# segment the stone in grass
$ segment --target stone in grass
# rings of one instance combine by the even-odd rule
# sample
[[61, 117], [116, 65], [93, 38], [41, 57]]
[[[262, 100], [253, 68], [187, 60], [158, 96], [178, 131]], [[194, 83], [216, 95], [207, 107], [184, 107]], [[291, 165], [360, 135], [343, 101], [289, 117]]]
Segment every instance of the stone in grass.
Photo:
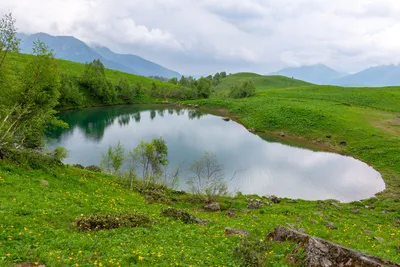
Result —
[[239, 229], [229, 228], [225, 228], [225, 236], [238, 235], [239, 235], [244, 237], [249, 235], [249, 232], [245, 230]]
[[279, 204], [280, 202], [280, 200], [277, 196], [273, 195], [268, 198], [275, 204]]
[[332, 222], [329, 222], [325, 223], [326, 228], [333, 230], [339, 229], [336, 227], [336, 225]]
[[261, 200], [257, 199], [247, 199], [247, 208], [250, 209], [259, 209], [263, 207], [264, 205], [264, 204]]
[[354, 214], [358, 214], [361, 212], [357, 209], [353, 209], [349, 211], [351, 212], [349, 213]]
[[46, 180], [41, 180], [40, 183], [40, 185], [45, 187], [48, 186], [49, 186], [49, 182]]
[[226, 214], [227, 214], [228, 217], [232, 218], [236, 217], [236, 215], [233, 210], [228, 210]]
[[205, 206], [204, 205], [204, 210], [206, 211], [215, 212], [220, 211], [221, 207], [220, 209], [220, 204], [218, 202], [214, 202], [210, 204], [209, 204]]
[[290, 241], [298, 243], [298, 247], [293, 251], [296, 252], [301, 247], [303, 251], [301, 260], [304, 264], [304, 266], [314, 267], [321, 266], [325, 267], [342, 266], [354, 266], [377, 267], [400, 267], [400, 265], [380, 258], [347, 248], [335, 243], [299, 232], [293, 229], [289, 229], [281, 226], [277, 226], [274, 231], [267, 236], [268, 239], [281, 242]]

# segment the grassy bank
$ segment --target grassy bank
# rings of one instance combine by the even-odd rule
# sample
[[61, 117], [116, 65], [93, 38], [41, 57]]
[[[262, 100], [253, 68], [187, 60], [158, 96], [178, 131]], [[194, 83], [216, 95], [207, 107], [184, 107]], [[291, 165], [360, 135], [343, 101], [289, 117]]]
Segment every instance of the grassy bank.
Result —
[[[276, 226], [291, 224], [295, 227], [304, 228], [308, 233], [372, 254], [398, 262], [398, 252], [396, 248], [400, 231], [398, 227], [398, 211], [374, 199], [346, 204], [334, 204], [330, 201], [321, 201], [283, 200], [278, 204], [272, 204], [257, 210], [247, 210], [246, 205], [246, 195], [231, 199], [219, 199], [223, 209], [234, 208], [235, 217], [229, 217], [225, 211], [211, 213], [199, 210], [203, 205], [192, 203], [190, 195], [171, 195], [176, 201], [169, 204], [148, 204], [140, 194], [131, 191], [119, 184], [115, 177], [69, 167], [57, 167], [50, 171], [30, 170], [0, 161], [0, 197], [2, 220], [0, 224], [0, 262], [2, 267], [17, 262], [40, 262], [50, 266], [125, 266], [137, 264], [141, 266], [239, 266], [242, 262], [233, 254], [234, 248], [240, 244], [242, 238], [235, 236], [225, 237], [224, 229], [228, 227], [248, 230], [253, 238], [260, 240]], [[82, 232], [72, 225], [77, 216], [91, 214], [107, 214], [132, 212], [135, 211], [147, 215], [155, 221], [154, 225], [148, 227], [126, 228], [98, 231]], [[286, 257], [295, 246], [290, 243], [280, 243], [266, 242], [265, 263], [269, 266], [287, 266]], [[160, 210], [168, 206], [185, 209], [197, 217], [213, 221], [207, 225], [187, 224], [160, 216]], [[333, 222], [338, 229], [332, 230], [326, 227], [326, 222]], [[358, 210], [360, 214], [351, 214], [354, 209]]]
[[279, 135], [280, 132], [285, 132], [286, 136], [305, 140], [329, 147], [336, 151], [353, 156], [371, 165], [381, 172], [387, 185], [387, 190], [380, 196], [385, 197], [398, 197], [400, 193], [400, 120], [399, 116], [400, 110], [400, 88], [345, 88], [326, 86], [307, 86], [307, 87], [267, 90], [259, 90], [256, 96], [246, 99], [235, 100], [231, 99], [214, 99], [194, 101], [204, 107], [228, 110], [230, 114], [248, 128], [253, 128], [260, 132], [266, 132]]

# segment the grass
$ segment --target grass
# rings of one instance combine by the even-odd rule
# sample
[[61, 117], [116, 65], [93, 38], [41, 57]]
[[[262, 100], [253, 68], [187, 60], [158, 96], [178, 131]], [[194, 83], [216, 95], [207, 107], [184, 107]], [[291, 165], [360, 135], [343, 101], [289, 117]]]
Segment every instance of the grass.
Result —
[[[224, 208], [235, 208], [236, 217], [228, 217], [225, 211], [212, 213], [201, 212], [202, 205], [191, 201], [191, 195], [172, 195], [177, 200], [171, 204], [148, 204], [141, 195], [126, 188], [115, 177], [69, 167], [57, 167], [45, 170], [33, 170], [0, 159], [0, 266], [9, 266], [15, 263], [26, 262], [44, 263], [48, 266], [150, 266], [239, 266], [244, 263], [233, 255], [235, 250], [247, 253], [246, 247], [236, 248], [241, 244], [246, 244], [240, 236], [224, 236], [225, 227], [249, 230], [252, 240], [261, 240], [278, 225], [290, 224], [297, 228], [304, 228], [307, 233], [374, 255], [399, 263], [400, 216], [400, 89], [396, 87], [380, 88], [344, 88], [329, 86], [317, 86], [288, 78], [242, 73], [225, 77], [217, 89], [228, 90], [230, 86], [251, 78], [257, 86], [257, 95], [248, 99], [214, 99], [191, 101], [207, 108], [224, 109], [248, 128], [254, 128], [260, 133], [278, 134], [283, 131], [287, 139], [308, 141], [360, 159], [370, 164], [383, 175], [387, 189], [376, 198], [344, 204], [334, 204], [330, 201], [310, 201], [283, 199], [280, 203], [249, 211], [246, 207], [246, 196], [218, 199]], [[130, 228], [124, 227], [110, 230], [83, 232], [72, 224], [81, 215], [104, 214], [142, 214], [150, 218], [154, 224], [147, 226]], [[266, 266], [288, 266], [287, 256], [296, 246], [290, 243], [275, 243], [267, 241], [263, 261]], [[196, 217], [213, 221], [207, 225], [187, 224], [162, 216], [161, 211], [169, 206], [185, 210]], [[107, 70], [107, 78], [116, 83], [122, 75], [131, 81], [154, 82], [148, 78]], [[60, 60], [62, 70], [72, 75], [80, 75], [84, 65]], [[16, 69], [21, 68], [30, 55], [19, 56], [13, 55]], [[331, 230], [324, 225], [332, 221], [339, 229]], [[41, 185], [42, 180], [48, 181], [48, 186]], [[355, 209], [359, 210], [359, 214], [350, 213]]]
[[258, 74], [252, 73], [237, 73], [235, 74], [231, 74], [221, 80], [219, 84], [214, 88], [216, 92], [228, 92], [231, 87], [242, 83], [251, 80], [255, 84], [257, 88], [261, 90], [270, 89], [277, 89], [282, 88], [297, 87], [311, 85], [310, 83], [303, 81], [295, 79], [282, 76], [263, 76]]
[[[305, 229], [308, 233], [384, 258], [398, 261], [398, 253], [396, 248], [400, 231], [396, 222], [399, 218], [398, 210], [391, 210], [382, 205], [375, 199], [336, 206], [329, 201], [307, 201], [283, 199], [281, 203], [250, 211], [245, 208], [245, 195], [232, 199], [225, 198], [219, 200], [223, 205], [236, 208], [236, 217], [230, 218], [223, 212], [207, 213], [199, 210], [201, 205], [188, 202], [189, 195], [176, 196], [183, 201], [174, 202], [173, 207], [186, 210], [199, 218], [214, 221], [206, 225], [188, 224], [164, 217], [159, 212], [168, 205], [158, 204], [147, 204], [141, 195], [122, 186], [114, 177], [69, 167], [59, 167], [51, 171], [33, 170], [0, 161], [0, 213], [3, 218], [0, 223], [0, 265], [5, 266], [20, 262], [37, 262], [52, 266], [125, 266], [137, 264], [143, 266], [238, 266], [242, 263], [234, 257], [233, 251], [241, 242], [242, 238], [237, 236], [224, 237], [224, 229], [228, 227], [248, 230], [253, 238], [261, 240], [278, 225], [292, 224], [296, 227]], [[98, 214], [129, 213], [136, 212], [146, 215], [156, 222], [152, 226], [84, 232], [73, 226], [75, 219], [81, 215]], [[294, 248], [294, 244], [269, 242], [264, 262], [269, 266], [287, 266], [286, 257]], [[339, 230], [328, 230], [325, 225], [327, 221], [335, 223]], [[361, 214], [350, 214], [351, 209], [359, 209]], [[48, 180], [49, 186], [42, 186], [40, 180]]]
[[[105, 72], [107, 78], [112, 84], [116, 85], [121, 78], [125, 78], [132, 84], [139, 82], [145, 87], [150, 87], [153, 82], [157, 85], [161, 87], [170, 88], [177, 88], [177, 86], [173, 84], [159, 81], [147, 77], [130, 74], [110, 69], [106, 69]], [[69, 61], [65, 60], [57, 59], [60, 65], [61, 72], [71, 76], [77, 77], [81, 76], [85, 68], [85, 64]], [[26, 63], [30, 61], [34, 56], [29, 54], [23, 54], [11, 53], [7, 55], [7, 59], [13, 66], [17, 73], [21, 72]]]

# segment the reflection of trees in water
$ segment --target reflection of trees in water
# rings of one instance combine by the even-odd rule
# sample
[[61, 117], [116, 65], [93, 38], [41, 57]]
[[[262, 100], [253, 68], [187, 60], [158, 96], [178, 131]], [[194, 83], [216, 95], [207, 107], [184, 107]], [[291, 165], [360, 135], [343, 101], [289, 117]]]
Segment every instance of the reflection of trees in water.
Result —
[[[170, 106], [166, 107], [160, 106], [133, 106], [120, 106], [101, 108], [84, 109], [64, 112], [60, 114], [60, 118], [69, 124], [70, 128], [66, 129], [56, 128], [49, 130], [46, 136], [59, 142], [64, 138], [72, 134], [75, 128], [79, 128], [85, 135], [85, 137], [95, 141], [101, 141], [104, 135], [106, 128], [113, 124], [116, 119], [120, 126], [126, 126], [133, 120], [140, 123], [141, 117], [141, 111], [150, 111], [150, 119], [153, 120], [158, 115], [162, 118], [167, 113], [171, 115], [175, 114], [179, 116], [185, 114], [185, 109], [175, 106]], [[198, 110], [189, 110], [188, 115], [189, 119], [199, 118], [204, 115]]]
[[158, 109], [157, 112], [160, 117], [164, 117], [164, 115], [165, 109]]
[[188, 113], [189, 120], [190, 119], [192, 120], [196, 118], [196, 119], [200, 119], [203, 115], [204, 117], [204, 113], [203, 113], [199, 110], [189, 110]]
[[131, 116], [134, 118], [135, 122], [140, 122], [141, 118], [141, 113], [140, 112], [136, 112]]
[[118, 122], [120, 126], [125, 126], [129, 124], [131, 117], [130, 118], [129, 114], [125, 114], [118, 117]]
[[152, 121], [156, 116], [156, 112], [154, 109], [150, 111], [150, 117]]

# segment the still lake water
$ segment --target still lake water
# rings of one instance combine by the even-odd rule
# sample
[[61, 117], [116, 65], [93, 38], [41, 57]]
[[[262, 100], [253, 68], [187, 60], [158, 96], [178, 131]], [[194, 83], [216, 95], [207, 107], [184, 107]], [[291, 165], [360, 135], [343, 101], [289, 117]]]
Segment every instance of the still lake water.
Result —
[[[198, 110], [190, 110], [172, 106], [153, 106], [131, 105], [85, 109], [63, 112], [59, 116], [70, 125], [69, 129], [59, 130], [48, 135], [55, 139], [48, 141], [47, 145], [50, 149], [61, 145], [70, 151], [69, 156], [64, 162], [70, 164], [99, 165], [102, 153], [106, 153], [109, 146], [114, 146], [120, 141], [127, 151], [136, 147], [141, 140], [149, 141], [162, 136], [167, 141], [171, 169], [184, 161], [186, 170], [192, 162], [202, 157], [206, 151], [215, 153], [219, 162], [223, 164], [227, 181], [231, 192], [239, 191], [245, 194], [274, 195], [281, 197], [297, 198], [311, 200], [335, 199], [346, 202], [368, 198], [383, 190], [385, 186], [380, 174], [366, 164], [353, 158], [332, 153], [315, 151], [264, 140], [260, 137], [247, 131], [245, 127], [233, 121], [225, 122], [220, 117], [203, 113]], [[180, 189], [188, 189], [185, 180], [190, 173], [183, 171], [180, 178]], [[236, 170], [237, 172], [233, 180], [231, 179]]]

